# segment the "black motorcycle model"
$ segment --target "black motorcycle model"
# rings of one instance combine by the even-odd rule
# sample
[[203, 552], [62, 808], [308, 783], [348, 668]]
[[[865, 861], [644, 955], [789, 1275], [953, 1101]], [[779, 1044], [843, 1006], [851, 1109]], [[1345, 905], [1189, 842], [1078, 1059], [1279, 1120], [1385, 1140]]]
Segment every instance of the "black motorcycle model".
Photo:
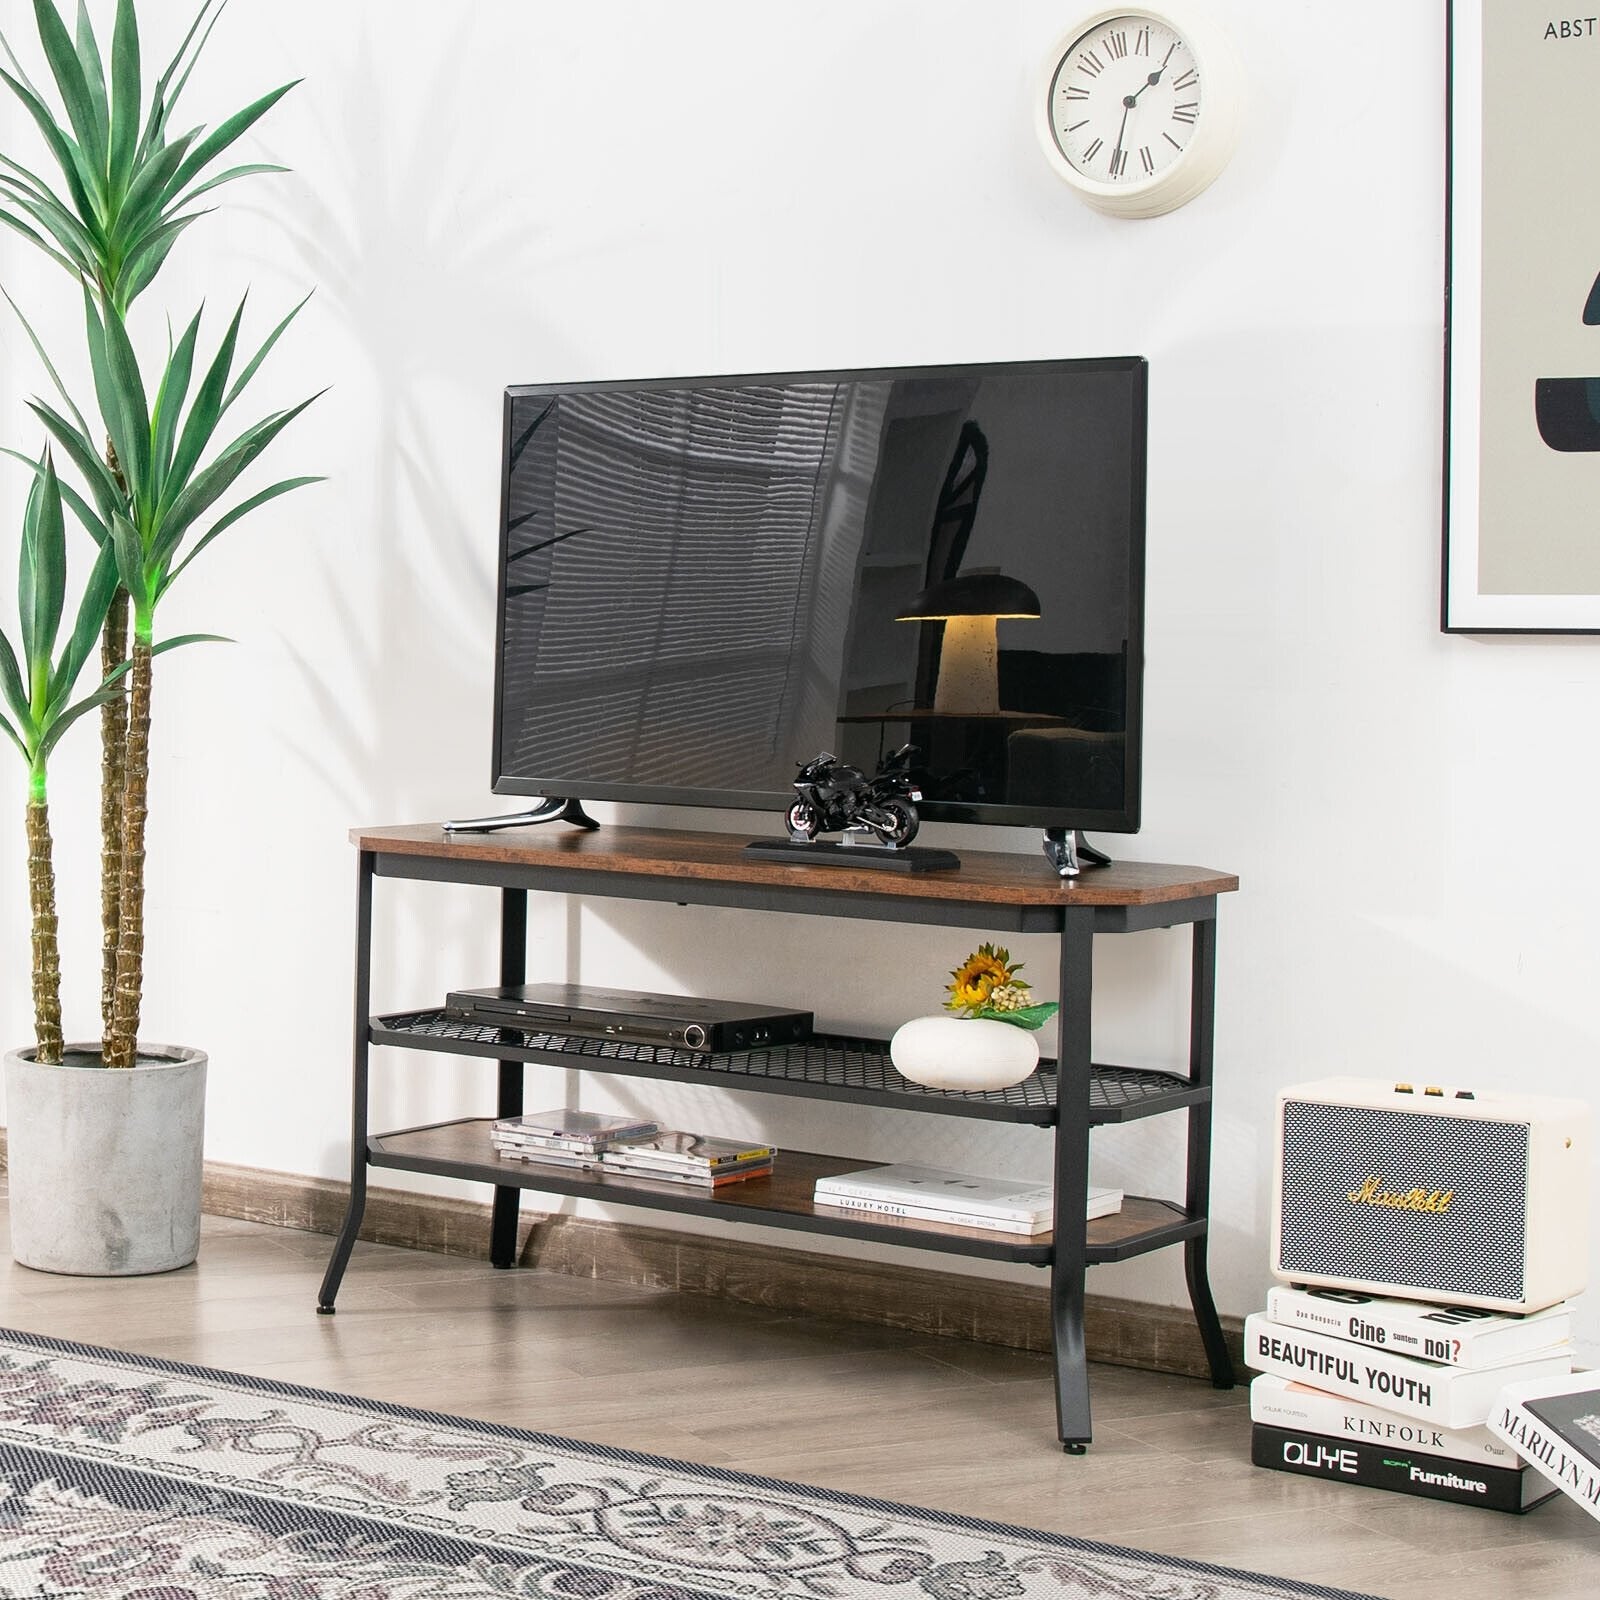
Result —
[[785, 814], [791, 837], [811, 841], [820, 833], [866, 828], [889, 846], [904, 847], [916, 836], [920, 823], [913, 805], [923, 797], [910, 765], [917, 748], [907, 744], [891, 754], [871, 780], [827, 751], [800, 765], [794, 784], [797, 795]]

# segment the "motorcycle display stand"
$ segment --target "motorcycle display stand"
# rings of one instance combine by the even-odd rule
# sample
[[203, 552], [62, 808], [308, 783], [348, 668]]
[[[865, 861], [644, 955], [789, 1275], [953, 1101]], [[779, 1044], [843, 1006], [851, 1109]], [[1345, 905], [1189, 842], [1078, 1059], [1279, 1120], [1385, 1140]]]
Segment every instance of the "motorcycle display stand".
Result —
[[862, 842], [786, 838], [750, 841], [745, 848], [750, 854], [780, 858], [792, 864], [809, 862], [837, 867], [845, 865], [912, 873], [960, 869], [961, 861], [955, 853], [939, 848], [912, 846], [889, 846], [868, 835]]

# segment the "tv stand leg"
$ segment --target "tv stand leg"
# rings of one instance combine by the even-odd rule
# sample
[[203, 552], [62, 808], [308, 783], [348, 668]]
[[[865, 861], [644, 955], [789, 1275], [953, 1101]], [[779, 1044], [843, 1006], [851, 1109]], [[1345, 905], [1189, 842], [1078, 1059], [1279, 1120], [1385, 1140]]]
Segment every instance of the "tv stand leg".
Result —
[[[500, 978], [503, 985], [513, 986], [526, 982], [527, 890], [507, 887], [502, 889]], [[493, 1192], [490, 1238], [490, 1262], [498, 1270], [516, 1266], [520, 1188], [513, 1185], [497, 1185]], [[500, 1119], [523, 1114], [525, 1065], [521, 1060], [501, 1059], [498, 1064], [496, 1115]]]
[[1113, 859], [1080, 837], [1076, 829], [1057, 827], [1045, 829], [1043, 849], [1060, 878], [1077, 877], [1085, 866], [1110, 866]]
[[597, 830], [601, 825], [585, 812], [580, 799], [565, 797], [550, 797], [523, 811], [494, 817], [446, 820], [441, 826], [445, 833], [486, 832], [535, 825], [547, 822], [567, 822], [584, 829]]

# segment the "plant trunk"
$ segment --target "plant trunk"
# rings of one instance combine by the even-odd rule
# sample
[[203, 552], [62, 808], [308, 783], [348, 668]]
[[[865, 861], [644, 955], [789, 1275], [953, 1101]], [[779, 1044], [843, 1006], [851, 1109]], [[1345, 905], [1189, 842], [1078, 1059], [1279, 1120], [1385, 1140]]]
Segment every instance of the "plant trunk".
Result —
[[[122, 828], [128, 722], [127, 693], [120, 692], [101, 706], [101, 886], [102, 954], [101, 993], [102, 1029], [108, 1036], [113, 1026], [123, 851]], [[102, 680], [126, 658], [127, 641], [128, 595], [120, 587], [114, 597], [103, 628], [101, 654]]]
[[26, 809], [26, 826], [29, 849], [28, 870], [32, 916], [32, 979], [38, 1062], [49, 1066], [62, 1061], [62, 1039], [58, 926], [52, 847], [46, 799], [31, 797]]
[[104, 1041], [103, 1058], [107, 1068], [130, 1068], [135, 1065], [142, 992], [144, 875], [152, 669], [152, 643], [137, 632], [133, 643], [122, 820], [122, 862], [112, 1024]]
[[[101, 1004], [103, 1037], [109, 1038], [113, 1025], [122, 867], [122, 827], [128, 718], [126, 683], [119, 679], [116, 695], [101, 707], [102, 776], [101, 799], [101, 890], [102, 946]], [[119, 586], [113, 597], [102, 631], [101, 658], [102, 681], [126, 659], [129, 603], [127, 592]], [[120, 491], [126, 496], [127, 486], [113, 443], [107, 437], [104, 458]]]

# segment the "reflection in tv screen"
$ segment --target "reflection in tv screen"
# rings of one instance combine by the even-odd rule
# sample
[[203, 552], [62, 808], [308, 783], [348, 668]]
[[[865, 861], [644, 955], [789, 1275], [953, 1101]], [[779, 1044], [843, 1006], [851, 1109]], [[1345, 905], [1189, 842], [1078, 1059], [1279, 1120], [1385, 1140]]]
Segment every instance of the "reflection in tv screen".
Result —
[[1133, 359], [516, 389], [508, 390], [494, 785], [499, 792], [782, 807], [798, 763], [826, 749], [868, 772], [905, 742], [915, 745], [928, 818], [1135, 829], [1138, 816], [1146, 366]]

